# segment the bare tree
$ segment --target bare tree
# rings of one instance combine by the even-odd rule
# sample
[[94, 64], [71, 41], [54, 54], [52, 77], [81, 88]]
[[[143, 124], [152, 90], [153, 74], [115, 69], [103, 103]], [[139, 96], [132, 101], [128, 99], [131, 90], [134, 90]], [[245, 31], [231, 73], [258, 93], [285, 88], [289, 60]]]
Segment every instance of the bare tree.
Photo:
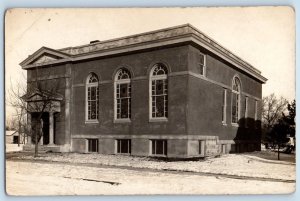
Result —
[[17, 128], [16, 123], [17, 122], [16, 119], [15, 115], [10, 115], [12, 116], [6, 116], [6, 120], [5, 124], [6, 130], [15, 130]]
[[273, 93], [268, 96], [262, 98], [262, 122], [265, 128], [268, 129], [272, 128], [282, 116], [283, 112], [287, 111], [286, 110], [286, 107], [288, 103], [288, 101], [284, 98], [283, 97], [277, 98], [274, 93]]
[[[17, 83], [9, 92], [9, 104], [16, 109], [17, 113], [17, 118], [19, 122], [19, 129], [25, 131], [26, 135], [33, 137], [35, 145], [35, 149], [34, 156], [37, 157], [38, 155], [38, 146], [39, 142], [43, 135], [42, 129], [43, 127], [42, 118], [43, 114], [49, 111], [56, 106], [57, 101], [59, 96], [58, 91], [60, 86], [59, 79], [51, 79], [51, 72], [49, 69], [48, 73], [44, 73], [48, 71], [42, 70], [39, 73], [39, 68], [35, 68], [35, 70], [31, 70], [31, 74], [30, 78], [27, 83], [27, 86], [23, 84]], [[32, 125], [25, 125], [24, 121], [23, 121], [27, 114], [31, 113], [33, 112], [37, 114], [35, 124], [35, 129], [33, 129]]]

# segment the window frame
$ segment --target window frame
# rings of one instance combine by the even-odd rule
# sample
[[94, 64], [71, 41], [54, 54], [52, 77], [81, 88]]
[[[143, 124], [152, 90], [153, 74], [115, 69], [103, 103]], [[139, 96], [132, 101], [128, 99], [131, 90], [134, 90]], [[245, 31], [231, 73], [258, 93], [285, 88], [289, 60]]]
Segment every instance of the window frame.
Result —
[[[199, 56], [198, 64], [199, 70], [199, 75], [204, 76], [202, 77], [206, 77], [206, 54], [205, 54], [201, 52], [200, 51]], [[200, 56], [203, 56], [203, 64], [200, 63]], [[202, 65], [203, 69], [203, 74], [200, 73], [202, 71], [200, 69]]]
[[227, 110], [227, 89], [225, 88], [223, 88], [223, 101], [222, 105], [223, 103], [222, 108], [222, 123], [223, 125], [227, 125], [227, 112], [226, 114]]
[[[87, 139], [86, 140], [86, 152], [89, 153], [99, 153], [99, 140], [95, 138], [89, 138]], [[90, 151], [90, 141], [94, 141], [95, 139], [96, 143], [96, 148], [95, 146], [96, 151]]]
[[227, 154], [227, 144], [221, 144], [221, 153], [223, 154]]
[[[238, 126], [238, 123], [240, 119], [241, 115], [241, 82], [238, 76], [234, 76], [232, 82], [232, 88], [231, 93], [232, 91], [231, 102], [231, 124], [234, 126]], [[235, 95], [237, 99], [236, 101], [235, 101], [237, 105], [236, 109], [237, 117], [236, 122], [233, 121], [233, 99]], [[236, 80], [238, 81], [237, 86], [238, 90], [234, 90], [234, 85]]]
[[201, 156], [205, 156], [205, 152], [206, 148], [205, 143], [206, 145], [205, 140], [200, 140], [198, 141], [199, 143], [199, 149], [198, 149], [200, 157]]
[[245, 123], [245, 126], [247, 129], [248, 125], [248, 119], [247, 119], [249, 116], [249, 99], [247, 95], [245, 98], [245, 109], [244, 107], [245, 111], [244, 110], [245, 114], [244, 112]]
[[[126, 68], [120, 68], [115, 75], [114, 82], [114, 123], [122, 123], [131, 122], [131, 109], [132, 89], [132, 84], [131, 86], [132, 80], [131, 82], [132, 77], [131, 72]], [[118, 118], [118, 104], [117, 89], [118, 85], [122, 85], [123, 84], [127, 84], [127, 88], [129, 95], [126, 99], [128, 99], [128, 106], [127, 104], [128, 110], [128, 117], [126, 118]], [[126, 70], [129, 76], [129, 78], [127, 79], [118, 79], [118, 77], [120, 73], [122, 70]], [[121, 111], [121, 108], [120, 109]]]
[[[85, 123], [99, 123], [99, 99], [100, 95], [99, 88], [99, 80], [98, 76], [94, 73], [90, 73], [87, 77], [86, 81], [85, 92]], [[89, 88], [93, 88], [91, 87], [96, 87], [96, 119], [89, 119]], [[97, 82], [95, 82], [89, 83], [89, 79], [94, 75], [97, 80]]]
[[255, 100], [255, 111], [254, 116], [255, 124], [258, 119], [258, 100]]
[[[168, 78], [169, 70], [167, 66], [161, 63], [156, 63], [158, 64], [153, 65], [150, 72], [149, 85], [149, 122], [161, 122], [168, 121], [168, 115], [169, 113], [168, 108], [169, 100], [168, 93], [169, 89]], [[164, 116], [162, 117], [154, 117], [152, 116], [153, 110], [152, 111], [153, 107], [152, 102], [154, 94], [153, 96], [152, 93], [152, 81], [156, 81], [159, 80], [163, 80], [164, 84], [166, 84], [166, 94], [160, 95], [165, 97], [164, 100]], [[159, 67], [159, 65], [162, 65], [166, 70], [165, 74], [159, 75], [153, 75], [155, 69]], [[156, 94], [155, 96], [157, 96]]]
[[245, 98], [245, 112], [244, 117], [247, 118], [248, 118], [248, 111], [249, 107], [248, 109], [249, 105], [249, 102], [248, 104], [249, 99], [247, 95]]
[[[115, 154], [126, 155], [131, 155], [131, 151], [132, 145], [131, 139], [116, 139], [115, 142]], [[122, 152], [122, 141], [127, 141], [127, 152], [125, 153]]]
[[[150, 139], [149, 142], [150, 147], [149, 148], [149, 155], [152, 156], [163, 157], [167, 157], [168, 153], [168, 140], [164, 139]], [[163, 148], [162, 146], [163, 153], [161, 154], [157, 154], [157, 146], [156, 148], [157, 144], [157, 141], [162, 141], [163, 143]], [[155, 148], [153, 151], [153, 143]], [[153, 152], [154, 150], [154, 154]]]

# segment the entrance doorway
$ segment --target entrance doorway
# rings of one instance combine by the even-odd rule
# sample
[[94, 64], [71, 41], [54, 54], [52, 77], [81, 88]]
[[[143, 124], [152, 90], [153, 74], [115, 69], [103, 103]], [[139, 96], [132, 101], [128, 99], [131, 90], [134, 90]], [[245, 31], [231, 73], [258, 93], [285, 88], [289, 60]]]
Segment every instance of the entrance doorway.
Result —
[[[49, 113], [45, 112], [44, 111], [41, 118], [43, 123], [42, 128], [43, 135], [42, 138], [43, 142], [41, 142], [45, 145], [49, 144]], [[31, 113], [32, 123], [32, 129], [33, 135], [31, 139], [32, 139], [32, 143], [35, 143], [35, 135], [38, 134], [38, 139], [40, 140], [41, 137], [39, 132], [41, 127], [41, 123], [42, 122], [38, 121], [39, 113]]]

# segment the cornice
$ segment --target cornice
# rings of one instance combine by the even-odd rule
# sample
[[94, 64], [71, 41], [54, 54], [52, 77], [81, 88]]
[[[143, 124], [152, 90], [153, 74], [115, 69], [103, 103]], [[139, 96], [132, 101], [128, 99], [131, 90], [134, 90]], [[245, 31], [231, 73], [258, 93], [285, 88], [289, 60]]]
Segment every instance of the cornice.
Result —
[[[183, 25], [157, 30], [109, 40], [98, 42], [91, 44], [54, 50], [44, 47], [22, 62], [21, 64], [24, 69], [33, 68], [39, 66], [45, 66], [53, 64], [58, 64], [64, 62], [71, 62], [89, 59], [106, 56], [119, 54], [142, 50], [164, 46], [172, 45], [187, 42], [191, 42], [201, 46], [207, 49], [218, 56], [232, 64], [241, 70], [254, 77], [264, 83], [268, 80], [260, 74], [261, 72], [245, 61], [228, 50], [212, 39], [188, 23]], [[33, 61], [35, 56], [41, 54], [42, 50], [49, 50], [56, 54], [61, 53], [62, 59], [46, 62], [48, 63], [30, 64], [27, 61]]]

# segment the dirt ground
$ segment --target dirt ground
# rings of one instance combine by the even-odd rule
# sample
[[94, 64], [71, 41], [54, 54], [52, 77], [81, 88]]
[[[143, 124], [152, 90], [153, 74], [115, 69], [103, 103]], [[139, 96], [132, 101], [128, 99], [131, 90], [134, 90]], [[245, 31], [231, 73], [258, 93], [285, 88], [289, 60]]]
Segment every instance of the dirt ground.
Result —
[[173, 173], [156, 172], [144, 170], [134, 170], [115, 168], [108, 168], [81, 166], [77, 166], [73, 164], [61, 164], [13, 161], [7, 161], [6, 188], [8, 195], [120, 195], [141, 194], [145, 195], [152, 194], [262, 194], [285, 193], [290, 193], [294, 191], [295, 187], [295, 183], [267, 181], [240, 179], [233, 179], [220, 176], [203, 176], [195, 174]]
[[194, 161], [176, 161], [170, 162], [153, 159], [146, 157], [139, 157], [112, 155], [90, 154], [78, 154], [72, 153], [64, 154], [46, 153], [42, 154], [37, 158], [32, 158], [32, 153], [16, 152], [6, 154], [6, 189], [8, 194], [13, 195], [113, 195], [136, 194], [140, 195], [155, 194], [274, 194], [282, 194], [291, 193], [295, 191], [296, 168], [295, 163], [265, 159], [266, 154], [263, 153], [264, 157], [259, 157], [260, 153], [244, 154], [234, 154], [224, 155], [218, 158], [211, 158], [206, 160]]

